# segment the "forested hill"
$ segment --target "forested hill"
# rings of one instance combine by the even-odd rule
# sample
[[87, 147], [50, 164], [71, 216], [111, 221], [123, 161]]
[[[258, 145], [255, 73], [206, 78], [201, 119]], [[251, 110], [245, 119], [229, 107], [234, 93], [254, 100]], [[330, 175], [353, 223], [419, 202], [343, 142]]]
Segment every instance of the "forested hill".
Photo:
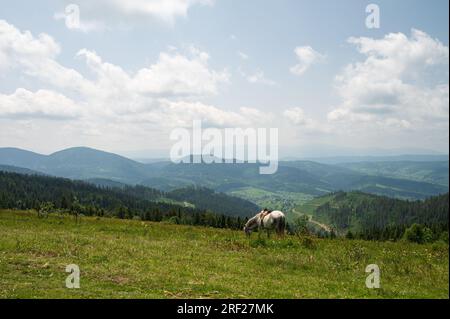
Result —
[[[158, 190], [142, 186], [127, 186], [120, 188], [99, 187], [83, 181], [74, 181], [62, 178], [2, 172], [0, 170], [0, 208], [29, 209], [39, 210], [43, 205], [48, 203], [57, 210], [76, 211], [86, 215], [113, 216], [121, 218], [133, 218], [137, 216], [142, 219], [151, 220], [162, 220], [174, 217], [179, 222], [220, 227], [240, 227], [246, 216], [250, 216], [259, 210], [257, 206], [244, 200], [206, 190], [194, 190], [196, 195], [191, 195], [188, 189], [170, 194], [166, 194]], [[207, 202], [208, 196], [211, 196], [210, 206]], [[214, 202], [220, 199], [220, 203]]]
[[397, 239], [404, 233], [405, 229], [413, 224], [419, 224], [427, 226], [436, 234], [438, 234], [448, 230], [449, 212], [449, 193], [435, 196], [423, 201], [408, 201], [357, 192], [339, 192], [315, 199], [306, 206], [297, 208], [298, 211], [313, 215], [315, 219], [333, 226], [339, 232], [345, 232], [349, 231], [362, 237], [368, 239]]
[[227, 195], [223, 193], [218, 193], [208, 188], [202, 187], [191, 186], [166, 193], [165, 196], [178, 201], [186, 201], [195, 205], [196, 208], [203, 209], [207, 209], [222, 214], [233, 216], [247, 216], [247, 212], [253, 215], [261, 209], [257, 205], [249, 201], [240, 198]]
[[14, 173], [22, 174], [35, 175], [46, 175], [40, 172], [34, 171], [30, 169], [19, 167], [8, 165], [0, 165], [0, 171]]

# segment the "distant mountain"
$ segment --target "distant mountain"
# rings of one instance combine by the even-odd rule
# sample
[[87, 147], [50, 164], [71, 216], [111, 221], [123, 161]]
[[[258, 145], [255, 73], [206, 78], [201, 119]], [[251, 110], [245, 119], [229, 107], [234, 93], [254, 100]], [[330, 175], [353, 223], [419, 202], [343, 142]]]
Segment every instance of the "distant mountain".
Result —
[[404, 179], [441, 185], [448, 187], [449, 185], [449, 161], [433, 161], [429, 162], [411, 161], [395, 161], [391, 162], [371, 162], [345, 163], [339, 164], [339, 166], [351, 169], [358, 172], [370, 175]]
[[23, 174], [32, 175], [44, 175], [43, 173], [32, 170], [25, 168], [7, 165], [0, 165], [0, 171], [7, 172]]
[[388, 174], [367, 172], [350, 167], [323, 164], [311, 161], [288, 161], [280, 162], [278, 171], [272, 175], [259, 175], [259, 164], [176, 164], [169, 162], [159, 162], [146, 164], [140, 163], [118, 155], [88, 148], [79, 147], [65, 150], [48, 155], [42, 155], [17, 149], [0, 149], [0, 164], [18, 166], [50, 175], [79, 180], [88, 180], [98, 185], [116, 183], [134, 185], [143, 185], [165, 191], [169, 191], [191, 186], [199, 186], [209, 188], [218, 192], [231, 193], [253, 201], [252, 194], [259, 193], [274, 194], [276, 198], [284, 198], [287, 193], [293, 198], [297, 193], [299, 198], [305, 195], [312, 196], [317, 196], [340, 190], [358, 190], [371, 193], [401, 198], [423, 199], [430, 196], [448, 192], [448, 185], [439, 184], [436, 179], [408, 180], [401, 176], [392, 176]]
[[104, 178], [124, 183], [128, 183], [132, 184], [139, 180], [145, 172], [145, 165], [141, 164], [118, 155], [87, 148], [73, 148], [54, 153], [48, 156], [46, 162], [38, 169], [41, 171], [50, 172], [56, 176], [61, 176], [73, 179]]
[[42, 161], [46, 160], [46, 156], [29, 151], [24, 150], [16, 148], [0, 148], [0, 164], [26, 168], [31, 169], [37, 169]]
[[307, 158], [303, 159], [325, 164], [338, 164], [349, 163], [372, 162], [402, 162], [406, 161], [423, 162], [440, 162], [449, 160], [449, 155], [397, 155], [393, 156], [345, 156], [323, 157], [315, 157]]
[[0, 164], [12, 165], [26, 168], [42, 172], [51, 175], [73, 179], [83, 180], [96, 178], [113, 180], [121, 183], [134, 184], [138, 183], [146, 173], [147, 169], [145, 165], [115, 154], [105, 152], [83, 147], [76, 147], [57, 152], [47, 156], [34, 153], [18, 149], [8, 148], [0, 148]]
[[161, 189], [169, 190], [175, 187], [194, 185], [199, 185], [223, 192], [232, 192], [235, 196], [240, 194], [235, 190], [244, 189], [248, 195], [248, 188], [267, 191], [275, 193], [286, 192], [312, 195], [317, 196], [340, 190], [357, 190], [382, 195], [403, 198], [423, 199], [430, 196], [447, 192], [449, 187], [422, 182], [411, 181], [380, 176], [374, 176], [358, 172], [342, 167], [322, 164], [306, 161], [297, 161], [293, 162], [280, 162], [277, 173], [272, 175], [259, 175], [259, 164], [173, 164], [169, 163], [159, 169], [155, 176], [143, 181], [144, 185]]

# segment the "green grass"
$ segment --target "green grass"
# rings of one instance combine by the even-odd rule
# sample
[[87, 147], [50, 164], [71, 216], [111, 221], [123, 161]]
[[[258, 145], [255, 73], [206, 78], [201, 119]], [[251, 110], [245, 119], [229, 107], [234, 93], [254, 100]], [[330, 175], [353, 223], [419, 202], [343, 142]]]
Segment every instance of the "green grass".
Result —
[[[40, 220], [34, 212], [0, 211], [0, 298], [251, 298], [449, 298], [448, 255], [448, 244], [419, 245], [402, 242], [390, 243], [322, 239], [304, 240], [288, 236], [283, 239], [259, 239], [255, 233], [249, 241], [241, 231], [236, 231], [125, 220], [83, 217], [78, 225], [72, 217], [54, 215]], [[365, 266], [373, 263], [378, 264], [381, 270], [381, 289], [370, 290], [365, 287]], [[78, 264], [81, 270], [81, 289], [65, 289], [65, 267], [69, 264]]]

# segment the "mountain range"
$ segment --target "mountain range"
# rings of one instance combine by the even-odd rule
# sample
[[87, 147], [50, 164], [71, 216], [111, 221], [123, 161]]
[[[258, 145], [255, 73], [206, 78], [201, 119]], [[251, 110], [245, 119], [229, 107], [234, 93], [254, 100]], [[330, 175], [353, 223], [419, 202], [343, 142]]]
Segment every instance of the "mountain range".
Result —
[[278, 196], [282, 199], [285, 193], [291, 197], [318, 196], [341, 190], [346, 191], [356, 190], [375, 194], [407, 199], [424, 199], [431, 196], [448, 192], [449, 162], [444, 160], [426, 161], [409, 161], [405, 160], [389, 162], [369, 161], [333, 164], [327, 164], [310, 161], [281, 161], [277, 172], [272, 175], [259, 175], [259, 164], [175, 164], [169, 161], [142, 163], [115, 154], [84, 147], [77, 147], [64, 150], [48, 155], [44, 155], [15, 148], [0, 148], [0, 170], [42, 174], [91, 182], [98, 185], [110, 186], [131, 185], [142, 185], [165, 191], [170, 191], [190, 186], [200, 186], [241, 197], [262, 205], [263, 201], [257, 199], [255, 194], [263, 192], [268, 196]]

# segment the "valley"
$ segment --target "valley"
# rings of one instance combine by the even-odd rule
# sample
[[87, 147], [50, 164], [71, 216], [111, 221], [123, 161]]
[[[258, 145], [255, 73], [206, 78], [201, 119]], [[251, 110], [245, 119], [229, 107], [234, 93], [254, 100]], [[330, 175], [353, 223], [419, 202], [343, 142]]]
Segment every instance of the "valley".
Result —
[[8, 171], [27, 170], [28, 172], [78, 180], [86, 180], [98, 185], [121, 187], [121, 185], [141, 185], [165, 191], [169, 191], [191, 186], [201, 186], [249, 200], [260, 206], [271, 206], [287, 210], [314, 197], [337, 191], [357, 191], [404, 199], [422, 199], [448, 192], [448, 168], [448, 161], [420, 162], [409, 162], [409, 169], [405, 168], [404, 162], [367, 162], [348, 164], [325, 164], [309, 161], [280, 161], [278, 171], [272, 175], [259, 175], [259, 164], [176, 164], [166, 161], [149, 163], [145, 164], [114, 154], [87, 148], [73, 148], [47, 155], [43, 155], [23, 150], [11, 148], [0, 148], [0, 169]]

